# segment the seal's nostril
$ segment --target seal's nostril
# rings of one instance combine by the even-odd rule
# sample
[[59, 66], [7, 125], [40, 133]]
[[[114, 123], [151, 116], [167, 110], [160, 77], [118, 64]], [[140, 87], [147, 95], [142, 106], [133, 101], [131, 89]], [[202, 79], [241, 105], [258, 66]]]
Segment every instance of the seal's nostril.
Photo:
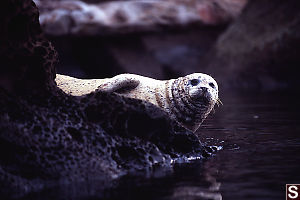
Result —
[[214, 83], [210, 82], [212, 83], [209, 83], [209, 86], [213, 88], [215, 88], [215, 87]]

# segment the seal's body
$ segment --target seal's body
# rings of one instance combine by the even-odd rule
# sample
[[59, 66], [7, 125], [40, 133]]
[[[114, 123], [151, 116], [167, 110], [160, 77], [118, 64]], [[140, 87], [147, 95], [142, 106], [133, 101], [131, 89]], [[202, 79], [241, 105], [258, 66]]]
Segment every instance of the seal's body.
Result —
[[86, 87], [88, 92], [96, 89], [103, 92], [116, 93], [126, 97], [138, 99], [146, 101], [158, 106], [168, 113], [170, 117], [177, 121], [186, 128], [194, 132], [198, 129], [200, 125], [213, 108], [218, 99], [218, 86], [215, 80], [211, 76], [201, 73], [195, 73], [186, 76], [164, 81], [133, 74], [121, 74], [112, 78], [102, 79], [82, 80], [81, 84], [77, 87], [73, 84], [69, 84], [78, 89], [70, 89], [70, 86], [66, 91], [66, 83], [63, 85], [58, 76], [57, 80], [58, 86], [66, 92], [75, 95], [80, 95], [84, 94], [84, 89], [81, 87]]

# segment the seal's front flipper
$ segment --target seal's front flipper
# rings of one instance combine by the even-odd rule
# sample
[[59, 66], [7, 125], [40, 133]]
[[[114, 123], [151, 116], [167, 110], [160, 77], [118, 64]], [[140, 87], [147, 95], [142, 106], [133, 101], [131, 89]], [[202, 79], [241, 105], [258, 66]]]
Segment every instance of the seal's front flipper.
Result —
[[101, 84], [99, 85], [98, 90], [99, 91], [107, 92], [111, 93], [113, 92], [121, 94], [125, 94], [128, 93], [137, 87], [140, 83], [140, 81], [134, 78], [127, 76], [125, 75], [127, 74], [122, 74], [114, 77], [105, 81]]

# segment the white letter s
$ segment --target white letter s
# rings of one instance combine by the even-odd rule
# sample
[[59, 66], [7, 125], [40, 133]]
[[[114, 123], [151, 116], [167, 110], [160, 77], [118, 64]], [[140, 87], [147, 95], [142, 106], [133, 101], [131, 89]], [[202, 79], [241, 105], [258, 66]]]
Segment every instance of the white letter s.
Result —
[[298, 188], [295, 186], [290, 186], [288, 189], [289, 193], [292, 193], [294, 195], [288, 194], [288, 196], [289, 198], [294, 199], [298, 197], [298, 191], [297, 193]]

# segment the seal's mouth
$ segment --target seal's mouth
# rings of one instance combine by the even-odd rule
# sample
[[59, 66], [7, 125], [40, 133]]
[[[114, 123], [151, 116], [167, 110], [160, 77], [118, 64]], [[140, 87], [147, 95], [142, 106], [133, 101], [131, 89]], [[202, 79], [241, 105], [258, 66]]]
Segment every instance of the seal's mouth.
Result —
[[191, 97], [196, 104], [200, 104], [206, 106], [210, 105], [212, 101], [212, 96], [209, 91], [206, 90], [208, 89], [202, 89], [201, 87], [201, 89], [196, 92], [195, 91], [192, 95], [191, 93]]

